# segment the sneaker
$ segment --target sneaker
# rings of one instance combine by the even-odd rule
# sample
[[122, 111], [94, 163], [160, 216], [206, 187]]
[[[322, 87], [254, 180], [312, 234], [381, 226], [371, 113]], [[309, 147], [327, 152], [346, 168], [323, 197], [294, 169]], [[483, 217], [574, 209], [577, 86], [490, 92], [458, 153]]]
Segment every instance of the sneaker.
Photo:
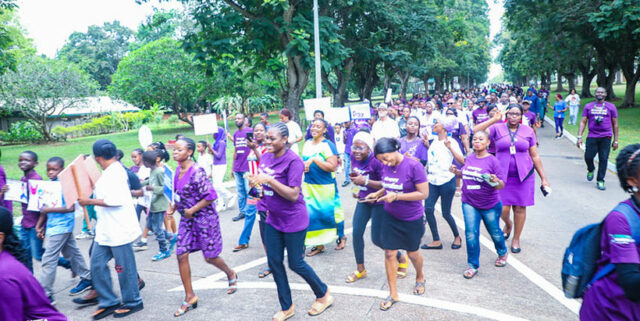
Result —
[[48, 296], [49, 302], [50, 300], [51, 305], [55, 305], [57, 303], [52, 295]]
[[348, 186], [351, 182], [349, 181], [345, 181], [342, 185], [342, 187], [344, 187]]
[[134, 243], [133, 246], [134, 251], [138, 252], [139, 251], [147, 250], [148, 248], [147, 242], [137, 241], [139, 242]]
[[226, 207], [223, 201], [221, 200], [217, 200], [216, 203], [216, 212], [220, 213], [226, 209]]
[[178, 239], [178, 235], [176, 233], [173, 238], [170, 240], [170, 244], [169, 251], [170, 252], [174, 249]]
[[606, 189], [604, 181], [598, 181], [597, 184], [597, 188], [600, 190], [606, 190]]
[[165, 259], [171, 256], [170, 252], [171, 254], [170, 250], [168, 250], [166, 251], [157, 253], [156, 255], [152, 257], [152, 261], [160, 261]]
[[148, 236], [150, 236], [154, 235], [154, 232], [151, 230], [148, 231]]
[[592, 181], [594, 177], [594, 172], [592, 171], [593, 172], [588, 172], [587, 175], [587, 179], [588, 181]]
[[243, 213], [239, 213], [239, 214], [231, 219], [235, 222], [241, 220], [245, 218], [245, 214]]
[[70, 295], [73, 296], [80, 294], [92, 288], [92, 281], [90, 280], [82, 279], [78, 284], [76, 287], [72, 288], [69, 292]]
[[89, 232], [84, 232], [84, 231], [74, 237], [78, 240], [85, 239], [92, 239], [94, 237], [93, 233]]
[[232, 195], [226, 203], [225, 201], [226, 207], [227, 209], [232, 208], [236, 205], [237, 201], [237, 195], [233, 195], [232, 193]]

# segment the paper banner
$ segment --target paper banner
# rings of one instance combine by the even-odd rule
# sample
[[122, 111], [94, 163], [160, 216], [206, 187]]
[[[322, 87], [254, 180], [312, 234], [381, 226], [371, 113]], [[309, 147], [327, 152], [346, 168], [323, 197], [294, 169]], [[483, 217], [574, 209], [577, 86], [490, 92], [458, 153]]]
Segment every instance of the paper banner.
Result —
[[392, 101], [392, 88], [388, 88], [387, 92], [385, 96], [385, 103], [391, 103]]
[[331, 97], [326, 97], [322, 98], [312, 99], [307, 99], [303, 100], [305, 114], [306, 120], [310, 121], [314, 119], [314, 111], [319, 110], [324, 112], [326, 117], [331, 108]]
[[28, 203], [28, 198], [27, 183], [18, 180], [8, 179], [6, 183], [9, 189], [4, 195], [4, 199], [8, 201], [14, 201], [24, 203]]
[[367, 119], [371, 118], [371, 112], [370, 107], [368, 103], [364, 103], [366, 104], [360, 104], [350, 105], [349, 107], [350, 111], [351, 119], [355, 120], [356, 119]]
[[[97, 167], [95, 162], [92, 157], [88, 157], [85, 161], [84, 155], [79, 155], [76, 159], [61, 172], [58, 177], [62, 187], [62, 193], [68, 206], [73, 204], [80, 198], [89, 198], [93, 193], [94, 186], [101, 174]], [[75, 178], [73, 172], [71, 167], [75, 168]]]
[[29, 180], [28, 189], [28, 193], [29, 197], [27, 210], [32, 211], [39, 211], [44, 207], [62, 207], [62, 188], [60, 182], [58, 181]]
[[146, 150], [147, 147], [152, 144], [153, 140], [152, 132], [151, 131], [149, 127], [145, 125], [144, 125], [139, 128], [138, 136], [139, 142], [143, 150]]
[[212, 134], [217, 133], [218, 129], [217, 122], [217, 118], [216, 114], [206, 114], [202, 115], [194, 116], [193, 117], [194, 132], [196, 136]]
[[334, 124], [347, 122], [351, 120], [350, 113], [350, 111], [348, 107], [340, 107], [336, 108], [330, 108], [328, 112], [325, 116], [326, 119], [329, 123]]
[[173, 184], [174, 180], [174, 174], [173, 170], [169, 167], [165, 165], [164, 168], [164, 179], [163, 192], [164, 194], [170, 202], [172, 204], [174, 204], [174, 188]]

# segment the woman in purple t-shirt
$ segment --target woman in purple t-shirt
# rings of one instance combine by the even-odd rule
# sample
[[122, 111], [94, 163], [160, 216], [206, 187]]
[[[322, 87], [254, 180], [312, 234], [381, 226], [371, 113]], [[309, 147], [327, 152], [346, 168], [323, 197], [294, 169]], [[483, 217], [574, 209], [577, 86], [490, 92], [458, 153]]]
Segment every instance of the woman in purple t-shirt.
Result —
[[314, 271], [304, 260], [304, 244], [309, 222], [309, 218], [306, 205], [301, 190], [304, 163], [298, 155], [289, 149], [288, 141], [289, 133], [286, 124], [280, 122], [271, 125], [265, 138], [266, 153], [262, 156], [258, 175], [249, 177], [250, 185], [255, 187], [260, 186], [263, 192], [262, 201], [268, 211], [265, 229], [265, 239], [268, 263], [276, 284], [281, 310], [273, 316], [273, 320], [284, 320], [293, 316], [295, 312], [291, 297], [291, 292], [284, 266], [284, 249], [287, 248], [289, 267], [306, 281], [314, 292], [316, 299], [308, 313], [312, 315], [317, 315], [333, 304], [334, 299], [331, 295], [326, 284], [321, 281]]
[[424, 294], [425, 288], [424, 277], [422, 269], [423, 259], [419, 251], [420, 242], [425, 230], [423, 216], [423, 202], [427, 197], [429, 192], [426, 175], [423, 165], [411, 158], [403, 156], [399, 151], [401, 146], [398, 140], [391, 138], [382, 138], [376, 142], [374, 150], [376, 158], [384, 165], [382, 171], [382, 189], [369, 195], [365, 198], [379, 202], [384, 202], [384, 213], [381, 224], [384, 228], [381, 234], [381, 241], [385, 254], [385, 265], [390, 292], [389, 296], [380, 304], [380, 309], [385, 311], [398, 301], [398, 294], [396, 285], [397, 275], [397, 250], [406, 250], [409, 257], [416, 271], [416, 281], [413, 292], [416, 296]]
[[[640, 235], [640, 231], [632, 231], [626, 215], [614, 209], [606, 217], [602, 225], [601, 244], [602, 254], [598, 262], [598, 271], [607, 265], [612, 263], [615, 267], [614, 271], [601, 278], [585, 291], [579, 319], [586, 321], [597, 320], [640, 320], [640, 247], [638, 243], [638, 239], [634, 239], [634, 235]], [[631, 195], [630, 199], [623, 202], [626, 206], [631, 208], [632, 215], [640, 216], [640, 144], [625, 146], [616, 159], [617, 172], [622, 188]], [[640, 217], [636, 217], [636, 221], [640, 219]]]
[[498, 191], [503, 188], [506, 177], [506, 173], [495, 156], [488, 153], [489, 137], [487, 132], [479, 131], [474, 134], [473, 143], [474, 153], [468, 156], [463, 167], [459, 169], [454, 165], [451, 170], [458, 176], [462, 178], [462, 207], [465, 223], [465, 235], [467, 247], [467, 260], [469, 267], [463, 274], [464, 278], [471, 279], [478, 273], [480, 250], [479, 234], [481, 220], [483, 221], [494, 243], [498, 257], [494, 265], [498, 267], [505, 267], [507, 259], [507, 250], [504, 237], [500, 228], [499, 223], [502, 209], [502, 205]]

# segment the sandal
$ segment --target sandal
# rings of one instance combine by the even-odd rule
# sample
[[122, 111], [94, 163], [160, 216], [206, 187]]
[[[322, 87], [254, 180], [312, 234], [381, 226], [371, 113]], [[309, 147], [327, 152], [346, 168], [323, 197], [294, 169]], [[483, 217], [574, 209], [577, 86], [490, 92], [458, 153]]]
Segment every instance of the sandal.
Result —
[[325, 250], [324, 246], [319, 246], [317, 247], [313, 247], [309, 253], [306, 255], [309, 257], [311, 257], [321, 253], [324, 253], [325, 251]]
[[477, 275], [478, 271], [477, 269], [472, 268], [468, 268], [463, 274], [464, 278], [469, 279], [470, 279]]
[[183, 301], [180, 308], [174, 313], [174, 317], [179, 317], [183, 315], [187, 312], [191, 310], [196, 309], [198, 305], [198, 297], [196, 296], [192, 301], [194, 302], [189, 302]]
[[242, 250], [246, 249], [250, 246], [247, 244], [241, 244], [239, 245], [234, 247], [232, 251], [234, 252], [238, 252]]
[[361, 272], [360, 272], [356, 270], [352, 274], [347, 277], [346, 282], [347, 283], [352, 283], [358, 280], [365, 278], [367, 276], [367, 272], [368, 271], [364, 270]]
[[229, 285], [227, 292], [228, 295], [234, 294], [237, 290], [237, 282], [239, 278], [238, 277], [237, 273], [234, 272], [235, 276], [232, 280], [231, 278], [228, 283]]
[[295, 315], [295, 311], [293, 303], [288, 311], [279, 311], [272, 317], [272, 321], [283, 321], [288, 319], [294, 316]]
[[311, 309], [307, 313], [311, 316], [316, 316], [322, 313], [328, 308], [332, 306], [334, 302], [334, 300], [333, 296], [329, 295], [326, 303], [322, 303], [316, 300], [311, 307]]
[[506, 254], [497, 258], [495, 262], [495, 266], [498, 267], [503, 267], [507, 265], [508, 252]]
[[425, 282], [424, 280], [421, 282], [416, 282], [414, 288], [413, 294], [416, 295], [423, 295], [425, 292]]
[[266, 268], [260, 272], [258, 276], [260, 277], [258, 278], [264, 278], [272, 273], [270, 269], [271, 268]]
[[343, 250], [345, 248], [346, 244], [347, 237], [345, 236], [341, 237], [343, 238], [339, 238], [336, 240], [337, 246], [333, 249], [336, 250]]
[[380, 308], [380, 310], [385, 311], [389, 310], [393, 305], [399, 301], [394, 299], [390, 296], [389, 296], [381, 303]]
[[[400, 262], [398, 263], [397, 278], [402, 279], [406, 277], [407, 275], [407, 271], [409, 266], [408, 263], [408, 257], [406, 254], [406, 253], [401, 256], [405, 258], [405, 262], [401, 263]], [[405, 269], [405, 271], [400, 271], [400, 269]]]
[[99, 320], [104, 318], [112, 314], [118, 309], [122, 306], [119, 304], [117, 304], [112, 306], [103, 308], [99, 308], [94, 312], [92, 316], [93, 320]]
[[140, 311], [144, 309], [143, 303], [141, 303], [137, 305], [132, 307], [122, 306], [113, 313], [114, 318], [122, 318], [134, 313]]

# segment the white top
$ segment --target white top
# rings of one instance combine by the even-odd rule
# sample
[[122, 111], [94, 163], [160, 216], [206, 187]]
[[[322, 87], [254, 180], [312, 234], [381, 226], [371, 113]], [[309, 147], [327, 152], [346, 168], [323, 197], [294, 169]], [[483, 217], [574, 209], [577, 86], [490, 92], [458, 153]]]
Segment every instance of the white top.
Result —
[[420, 124], [421, 126], [420, 135], [427, 134], [429, 140], [431, 140], [438, 136], [433, 134], [433, 127], [441, 116], [441, 114], [435, 111], [430, 114], [425, 113], [424, 117], [420, 118]]
[[570, 106], [579, 106], [580, 104], [580, 99], [579, 95], [575, 94], [571, 94], [566, 97], [565, 100], [569, 105]]
[[[143, 190], [144, 196], [140, 197], [134, 197], [134, 205], [141, 205], [146, 208], [148, 208], [150, 203], [150, 200], [152, 192]], [[137, 173], [136, 174], [138, 178], [139, 178], [141, 182], [150, 177], [150, 169], [147, 167], [141, 164]]]
[[95, 209], [97, 217], [95, 241], [100, 245], [113, 247], [122, 245], [133, 242], [141, 233], [140, 227], [135, 210], [130, 190], [128, 185], [127, 174], [122, 164], [115, 162], [103, 171], [101, 176], [96, 183], [94, 193], [96, 199], [102, 199], [107, 206], [95, 206]]
[[295, 121], [291, 120], [290, 121], [286, 123], [289, 132], [289, 136], [288, 141], [291, 145], [290, 149], [299, 155], [299, 151], [297, 142], [298, 138], [303, 137], [303, 135], [300, 127]]
[[206, 151], [202, 154], [198, 153], [198, 155], [197, 164], [204, 169], [208, 177], [211, 176], [213, 163], [213, 155]]
[[343, 134], [345, 132], [341, 132], [339, 133], [335, 133], [335, 141], [337, 150], [339, 154], [345, 153], [345, 146]]
[[387, 116], [386, 120], [378, 120], [374, 123], [371, 132], [372, 137], [373, 136], [374, 140], [378, 140], [385, 137], [390, 138], [399, 138], [400, 134], [399, 127], [396, 121]]
[[[454, 158], [452, 152], [444, 145], [444, 140], [440, 141], [436, 136], [434, 140], [431, 144], [428, 151], [427, 178], [428, 182], [433, 185], [442, 185], [450, 181], [455, 175], [455, 174], [450, 171], [450, 168], [453, 163]], [[452, 149], [459, 154], [462, 155], [462, 153], [457, 142], [449, 137], [447, 137], [451, 144]]]

